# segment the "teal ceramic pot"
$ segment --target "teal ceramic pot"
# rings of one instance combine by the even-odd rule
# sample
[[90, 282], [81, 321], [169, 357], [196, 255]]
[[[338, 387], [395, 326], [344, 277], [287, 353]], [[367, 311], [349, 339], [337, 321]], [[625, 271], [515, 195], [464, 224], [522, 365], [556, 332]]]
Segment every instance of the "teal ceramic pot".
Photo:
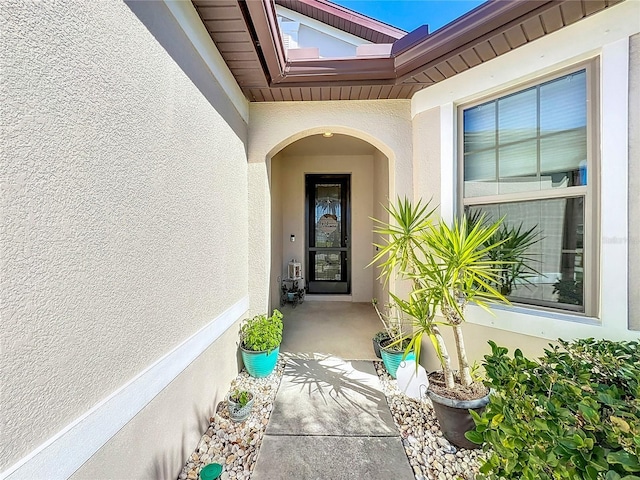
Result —
[[[403, 351], [398, 351], [390, 350], [383, 347], [380, 349], [383, 362], [389, 374], [395, 379], [398, 368], [402, 360], [404, 353]], [[415, 356], [412, 351], [407, 357], [406, 360], [415, 360]]]
[[268, 353], [266, 351], [258, 352], [247, 350], [241, 347], [242, 358], [246, 369], [251, 377], [260, 378], [268, 376], [275, 368], [279, 353], [279, 346], [275, 348], [275, 349]]

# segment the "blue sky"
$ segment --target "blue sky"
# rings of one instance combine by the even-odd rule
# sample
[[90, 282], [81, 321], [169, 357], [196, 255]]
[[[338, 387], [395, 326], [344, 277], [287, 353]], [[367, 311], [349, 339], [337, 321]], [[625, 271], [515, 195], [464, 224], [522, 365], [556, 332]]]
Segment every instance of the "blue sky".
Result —
[[335, 3], [406, 31], [410, 32], [422, 25], [428, 24], [430, 33], [447, 24], [483, 3], [485, 0], [330, 0]]

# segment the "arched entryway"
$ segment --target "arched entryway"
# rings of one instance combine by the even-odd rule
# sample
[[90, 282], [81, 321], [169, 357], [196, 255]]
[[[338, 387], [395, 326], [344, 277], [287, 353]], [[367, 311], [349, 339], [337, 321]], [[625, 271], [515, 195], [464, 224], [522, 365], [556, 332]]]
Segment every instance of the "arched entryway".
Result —
[[357, 302], [370, 302], [372, 298], [386, 298], [384, 287], [377, 278], [377, 271], [368, 265], [375, 253], [372, 217], [384, 218], [385, 212], [383, 208], [390, 196], [391, 157], [371, 143], [351, 134], [334, 132], [327, 128], [332, 135], [314, 132], [302, 137], [297, 136], [270, 157], [269, 179], [271, 203], [271, 262], [270, 303], [275, 308], [281, 301], [280, 279], [288, 276], [287, 267], [292, 258], [301, 264], [308, 299]]

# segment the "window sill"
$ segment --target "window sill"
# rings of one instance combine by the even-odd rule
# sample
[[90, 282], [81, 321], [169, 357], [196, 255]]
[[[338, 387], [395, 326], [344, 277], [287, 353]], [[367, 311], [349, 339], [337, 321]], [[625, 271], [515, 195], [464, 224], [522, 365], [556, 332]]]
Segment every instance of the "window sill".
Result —
[[560, 311], [554, 311], [549, 309], [537, 308], [531, 306], [517, 305], [511, 304], [513, 305], [493, 305], [489, 308], [495, 312], [502, 311], [516, 313], [533, 317], [538, 317], [575, 323], [594, 326], [601, 326], [601, 321], [597, 318], [586, 316], [583, 314]]

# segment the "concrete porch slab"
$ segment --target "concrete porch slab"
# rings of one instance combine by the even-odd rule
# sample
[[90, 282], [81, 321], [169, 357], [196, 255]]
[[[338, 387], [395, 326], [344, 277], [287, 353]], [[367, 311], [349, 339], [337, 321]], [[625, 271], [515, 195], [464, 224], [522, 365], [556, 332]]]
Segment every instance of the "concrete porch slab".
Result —
[[322, 436], [275, 436], [266, 434], [263, 440], [255, 470], [252, 475], [252, 480], [318, 480], [322, 479], [341, 480], [414, 480], [413, 474], [399, 437], [344, 437]]
[[269, 424], [266, 431], [267, 435], [315, 435], [380, 437], [378, 436], [397, 436], [398, 432], [395, 426], [373, 364], [368, 361], [346, 361], [331, 356], [321, 360], [293, 358], [289, 358], [277, 396]]

